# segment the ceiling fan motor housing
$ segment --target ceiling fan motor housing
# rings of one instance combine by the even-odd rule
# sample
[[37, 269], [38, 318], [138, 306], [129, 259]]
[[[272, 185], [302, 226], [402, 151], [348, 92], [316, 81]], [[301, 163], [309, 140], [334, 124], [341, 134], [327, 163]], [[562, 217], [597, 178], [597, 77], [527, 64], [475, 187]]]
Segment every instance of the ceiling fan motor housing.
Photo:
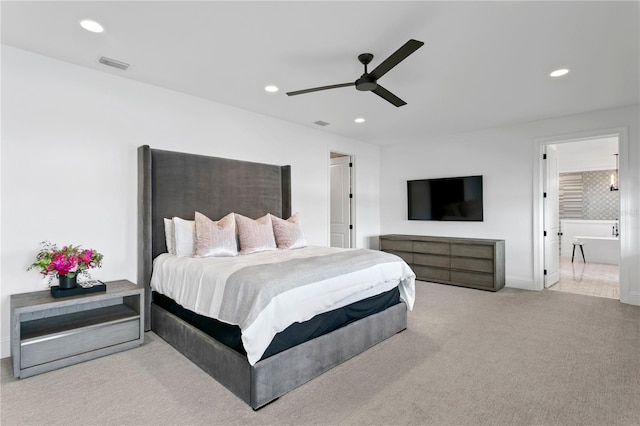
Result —
[[362, 91], [370, 91], [376, 89], [378, 85], [377, 85], [377, 80], [367, 74], [363, 74], [357, 81], [356, 79], [356, 89]]

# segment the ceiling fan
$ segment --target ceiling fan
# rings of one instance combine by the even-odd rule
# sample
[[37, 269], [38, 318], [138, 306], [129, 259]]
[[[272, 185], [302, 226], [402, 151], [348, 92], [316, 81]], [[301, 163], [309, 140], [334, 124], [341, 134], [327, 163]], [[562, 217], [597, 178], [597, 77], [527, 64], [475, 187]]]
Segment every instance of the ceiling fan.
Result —
[[338, 84], [288, 92], [287, 95], [291, 96], [313, 92], [351, 86], [355, 86], [357, 90], [364, 91], [370, 91], [383, 98], [397, 107], [407, 104], [401, 99], [377, 83], [380, 78], [423, 45], [424, 42], [411, 39], [407, 42], [375, 68], [372, 72], [368, 73], [367, 66], [372, 60], [374, 55], [370, 53], [359, 54], [358, 59], [364, 66], [364, 74], [354, 82]]

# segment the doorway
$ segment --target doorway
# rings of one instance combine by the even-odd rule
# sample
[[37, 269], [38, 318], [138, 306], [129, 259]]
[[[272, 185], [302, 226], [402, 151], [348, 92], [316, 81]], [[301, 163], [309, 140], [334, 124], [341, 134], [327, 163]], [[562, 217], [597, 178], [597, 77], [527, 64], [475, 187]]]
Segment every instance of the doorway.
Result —
[[351, 248], [353, 245], [353, 234], [354, 230], [353, 213], [353, 157], [348, 154], [330, 152], [330, 204], [329, 208], [330, 222], [330, 247]]
[[543, 146], [543, 165], [544, 287], [551, 290], [618, 299], [620, 298], [620, 282], [619, 278], [620, 248], [619, 231], [620, 203], [618, 159], [619, 151], [619, 138], [616, 134], [590, 139], [559, 141]]

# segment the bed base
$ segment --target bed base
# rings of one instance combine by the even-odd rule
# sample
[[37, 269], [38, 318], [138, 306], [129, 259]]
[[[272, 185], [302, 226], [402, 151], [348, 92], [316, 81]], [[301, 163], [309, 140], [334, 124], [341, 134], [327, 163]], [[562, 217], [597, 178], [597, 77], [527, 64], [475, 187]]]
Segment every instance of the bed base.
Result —
[[402, 302], [378, 313], [359, 320], [339, 329], [301, 344], [258, 362], [252, 367], [245, 356], [231, 349], [179, 318], [154, 304], [151, 305], [151, 327], [153, 331], [224, 386], [256, 410], [332, 368], [363, 352], [406, 328], [407, 320], [406, 304]]

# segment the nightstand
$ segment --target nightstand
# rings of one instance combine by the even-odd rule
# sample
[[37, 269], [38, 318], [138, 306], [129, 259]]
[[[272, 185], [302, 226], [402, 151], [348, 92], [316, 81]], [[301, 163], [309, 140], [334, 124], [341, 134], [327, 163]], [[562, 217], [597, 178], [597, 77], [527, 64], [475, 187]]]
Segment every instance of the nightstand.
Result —
[[106, 282], [106, 291], [65, 298], [53, 298], [49, 290], [11, 295], [11, 352], [14, 376], [22, 378], [45, 372], [139, 346], [144, 342], [144, 301], [143, 288], [125, 280]]

